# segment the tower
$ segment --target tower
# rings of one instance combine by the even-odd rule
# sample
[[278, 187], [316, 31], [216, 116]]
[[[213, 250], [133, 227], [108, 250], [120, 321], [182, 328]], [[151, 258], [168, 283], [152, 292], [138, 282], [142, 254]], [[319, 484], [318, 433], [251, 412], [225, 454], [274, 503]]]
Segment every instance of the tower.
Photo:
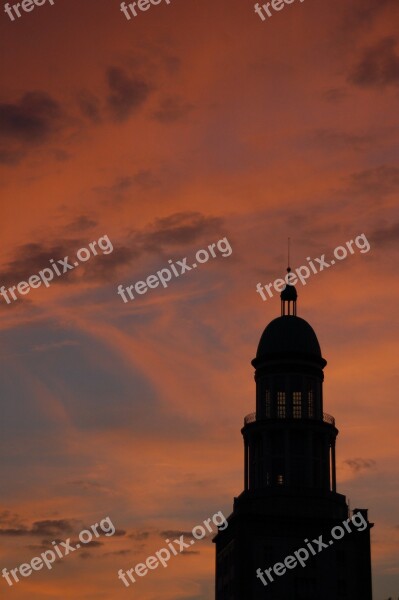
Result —
[[317, 336], [309, 323], [297, 316], [297, 291], [289, 283], [281, 293], [281, 316], [271, 321], [262, 334], [254, 361], [256, 390], [256, 412], [245, 416], [242, 432], [244, 443], [244, 491], [235, 499], [233, 512], [230, 516], [228, 528], [218, 533], [214, 540], [216, 547], [216, 600], [372, 600], [370, 541], [370, 530], [373, 525], [369, 523], [366, 509], [356, 509], [351, 514], [345, 497], [337, 492], [335, 451], [338, 432], [334, 418], [324, 412], [323, 393], [324, 369], [327, 363], [322, 356]]

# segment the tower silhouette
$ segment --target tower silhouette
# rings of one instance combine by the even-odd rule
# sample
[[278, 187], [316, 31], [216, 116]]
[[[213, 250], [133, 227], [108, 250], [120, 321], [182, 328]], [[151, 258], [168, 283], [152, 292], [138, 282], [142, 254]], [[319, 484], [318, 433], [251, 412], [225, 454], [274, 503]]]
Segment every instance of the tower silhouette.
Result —
[[[309, 323], [297, 316], [297, 291], [293, 285], [287, 285], [281, 294], [281, 316], [271, 321], [262, 334], [254, 361], [256, 389], [256, 412], [245, 416], [242, 432], [244, 443], [244, 491], [235, 500], [228, 528], [216, 534], [216, 600], [372, 600], [370, 530], [373, 524], [369, 522], [366, 509], [355, 509], [351, 514], [345, 496], [337, 493], [335, 445], [338, 432], [333, 417], [323, 412], [323, 370], [327, 363], [322, 356], [317, 336]], [[295, 552], [302, 548], [309, 555], [307, 559], [294, 565]]]

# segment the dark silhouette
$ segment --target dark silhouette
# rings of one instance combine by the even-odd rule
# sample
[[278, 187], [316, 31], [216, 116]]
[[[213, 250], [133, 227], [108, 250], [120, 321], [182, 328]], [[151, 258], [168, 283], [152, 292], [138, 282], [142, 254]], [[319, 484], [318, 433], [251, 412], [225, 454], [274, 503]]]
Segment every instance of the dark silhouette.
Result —
[[256, 393], [256, 412], [245, 417], [242, 432], [245, 450], [244, 471], [244, 492], [236, 499], [227, 529], [218, 533], [214, 540], [216, 547], [216, 600], [372, 600], [370, 540], [370, 530], [373, 524], [368, 521], [367, 509], [356, 509], [350, 513], [346, 497], [336, 492], [336, 472], [335, 445], [338, 432], [333, 417], [323, 412], [323, 370], [326, 365], [315, 332], [307, 322], [296, 315], [297, 292], [293, 285], [287, 285], [281, 295], [281, 316], [270, 322], [261, 336], [256, 357], [252, 362], [255, 369]]

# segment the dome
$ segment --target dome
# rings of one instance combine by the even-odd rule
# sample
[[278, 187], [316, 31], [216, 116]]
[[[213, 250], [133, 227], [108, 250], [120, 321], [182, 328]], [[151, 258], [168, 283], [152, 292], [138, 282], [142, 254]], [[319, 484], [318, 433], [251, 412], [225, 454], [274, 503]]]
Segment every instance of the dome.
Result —
[[308, 322], [299, 317], [291, 315], [285, 315], [277, 318], [270, 322], [262, 334], [258, 347], [256, 358], [258, 359], [273, 354], [302, 354], [315, 357], [322, 359], [320, 346], [316, 335], [313, 329]]

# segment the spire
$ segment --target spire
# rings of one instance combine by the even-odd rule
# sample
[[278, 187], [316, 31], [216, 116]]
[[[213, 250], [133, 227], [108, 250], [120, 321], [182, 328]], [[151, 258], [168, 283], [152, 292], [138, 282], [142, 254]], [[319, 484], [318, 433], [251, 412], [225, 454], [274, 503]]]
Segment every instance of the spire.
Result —
[[289, 283], [291, 270], [290, 263], [290, 237], [288, 237], [288, 261], [287, 274], [285, 278], [286, 285], [284, 289], [280, 294], [281, 302], [281, 316], [289, 315], [296, 316], [297, 310], [296, 306], [297, 296], [297, 292], [295, 286]]

